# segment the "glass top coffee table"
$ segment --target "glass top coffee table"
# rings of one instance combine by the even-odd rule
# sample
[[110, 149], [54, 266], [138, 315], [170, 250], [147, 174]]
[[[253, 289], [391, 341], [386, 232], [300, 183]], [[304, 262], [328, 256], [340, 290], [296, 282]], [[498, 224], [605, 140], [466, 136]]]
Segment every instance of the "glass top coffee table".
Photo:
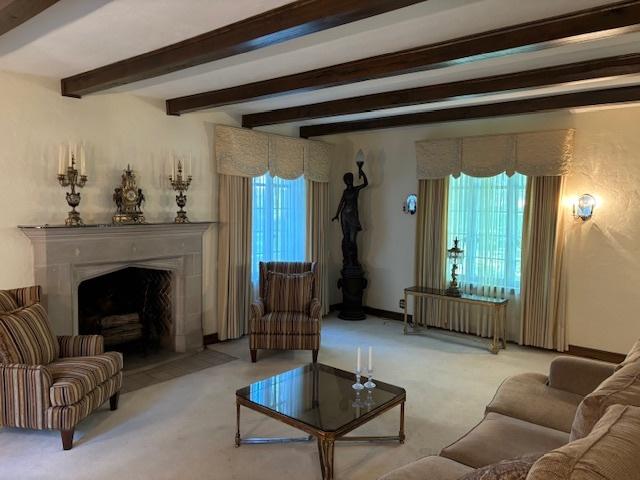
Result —
[[[406, 399], [405, 389], [375, 380], [376, 388], [358, 392], [352, 388], [355, 378], [353, 373], [317, 363], [303, 366], [262, 380], [236, 391], [237, 419], [236, 447], [242, 444], [271, 443], [282, 443], [317, 440], [323, 479], [333, 479], [334, 441], [393, 441], [404, 442], [404, 406]], [[300, 438], [240, 438], [240, 410], [241, 406], [257, 411], [306, 432], [308, 436]], [[350, 432], [397, 405], [400, 405], [400, 424], [398, 436], [345, 436]]]

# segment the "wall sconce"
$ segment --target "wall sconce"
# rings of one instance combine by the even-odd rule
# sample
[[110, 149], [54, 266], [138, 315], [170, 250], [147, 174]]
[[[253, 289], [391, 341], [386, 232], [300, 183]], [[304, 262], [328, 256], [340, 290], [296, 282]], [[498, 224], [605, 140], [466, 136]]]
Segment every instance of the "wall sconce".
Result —
[[589, 194], [583, 194], [574, 201], [573, 206], [573, 215], [575, 219], [580, 219], [584, 221], [590, 220], [593, 215], [593, 212], [596, 206], [596, 201], [595, 197]]

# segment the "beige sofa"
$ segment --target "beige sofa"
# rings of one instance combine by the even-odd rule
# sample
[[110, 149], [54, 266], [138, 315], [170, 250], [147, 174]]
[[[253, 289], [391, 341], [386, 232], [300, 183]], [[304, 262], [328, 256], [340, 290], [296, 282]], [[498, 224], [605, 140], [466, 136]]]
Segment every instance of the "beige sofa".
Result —
[[[618, 365], [575, 357], [558, 357], [552, 361], [548, 376], [534, 373], [521, 374], [505, 380], [486, 409], [484, 419], [460, 439], [443, 449], [438, 456], [425, 457], [386, 474], [379, 480], [448, 480], [498, 478], [520, 478], [530, 480], [565, 479], [640, 479], [640, 407], [640, 378], [640, 341], [638, 341], [622, 364]], [[521, 469], [520, 476], [516, 475], [502, 477], [494, 471], [503, 472], [510, 469]]]

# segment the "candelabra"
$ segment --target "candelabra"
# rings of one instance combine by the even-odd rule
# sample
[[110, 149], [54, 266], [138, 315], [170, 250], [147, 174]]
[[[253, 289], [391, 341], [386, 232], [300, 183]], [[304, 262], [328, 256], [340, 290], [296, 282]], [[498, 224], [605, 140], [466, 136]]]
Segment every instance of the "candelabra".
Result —
[[71, 209], [68, 213], [68, 216], [65, 220], [65, 225], [70, 226], [82, 226], [83, 222], [78, 211], [76, 211], [76, 207], [80, 204], [81, 196], [79, 192], [76, 192], [76, 188], [83, 188], [87, 181], [87, 176], [80, 173], [76, 167], [75, 155], [71, 155], [71, 162], [64, 173], [59, 173], [57, 176], [60, 185], [65, 188], [71, 186], [71, 191], [66, 193], [66, 200]]
[[178, 161], [177, 168], [177, 173], [174, 175], [170, 175], [169, 178], [172, 188], [179, 193], [176, 197], [176, 203], [181, 208], [177, 211], [177, 215], [174, 220], [175, 223], [190, 223], [186, 212], [184, 209], [187, 203], [187, 197], [183, 192], [187, 191], [192, 179], [191, 174], [185, 177], [183, 174], [183, 166], [182, 161]]

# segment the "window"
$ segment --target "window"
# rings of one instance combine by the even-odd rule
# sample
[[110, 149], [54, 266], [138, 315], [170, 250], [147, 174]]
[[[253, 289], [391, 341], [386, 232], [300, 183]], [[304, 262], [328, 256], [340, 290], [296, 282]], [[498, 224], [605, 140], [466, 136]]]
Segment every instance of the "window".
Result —
[[303, 177], [293, 180], [287, 180], [272, 176], [268, 173], [260, 177], [253, 178], [252, 189], [252, 282], [257, 286], [259, 275], [259, 261], [304, 261], [305, 253], [305, 236], [306, 232], [305, 217], [305, 183]]
[[449, 189], [447, 242], [449, 249], [453, 242], [454, 238], [458, 238], [464, 251], [459, 272], [459, 281], [465, 286], [503, 288], [520, 292], [522, 230], [526, 190], [526, 177], [520, 174], [515, 174], [509, 178], [505, 173], [489, 178], [478, 178], [462, 175], [458, 179], [450, 178]]

